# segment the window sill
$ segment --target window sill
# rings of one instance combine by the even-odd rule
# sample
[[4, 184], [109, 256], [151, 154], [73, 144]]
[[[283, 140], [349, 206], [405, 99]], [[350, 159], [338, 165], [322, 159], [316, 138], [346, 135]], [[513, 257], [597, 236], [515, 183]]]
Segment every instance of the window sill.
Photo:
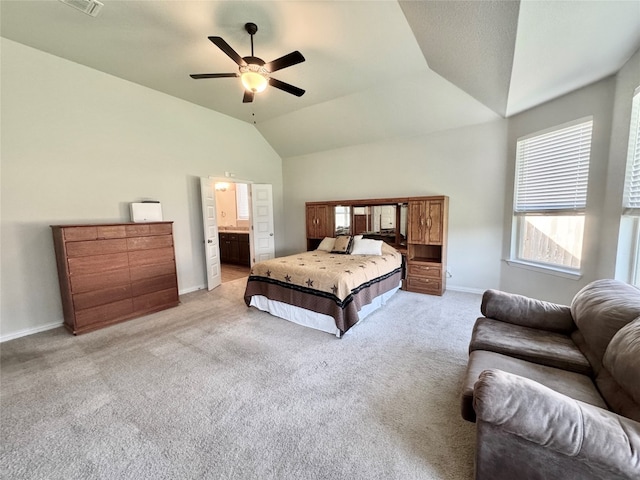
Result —
[[574, 280], [578, 280], [582, 278], [582, 273], [573, 270], [563, 269], [559, 267], [547, 266], [526, 262], [521, 260], [509, 259], [503, 260], [510, 266], [511, 266], [541, 273], [557, 276]]

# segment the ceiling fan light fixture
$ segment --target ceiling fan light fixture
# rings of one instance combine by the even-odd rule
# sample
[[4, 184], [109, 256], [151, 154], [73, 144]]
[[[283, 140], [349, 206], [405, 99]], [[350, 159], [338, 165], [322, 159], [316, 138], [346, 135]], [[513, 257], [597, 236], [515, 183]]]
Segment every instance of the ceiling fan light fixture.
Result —
[[304, 56], [297, 50], [267, 63], [260, 58], [254, 55], [253, 35], [259, 30], [255, 23], [246, 23], [245, 28], [251, 39], [251, 55], [242, 57], [222, 38], [218, 36], [208, 36], [209, 40], [239, 66], [239, 73], [213, 73], [193, 74], [189, 76], [194, 79], [240, 77], [245, 91], [242, 99], [243, 103], [252, 103], [256, 94], [264, 91], [268, 85], [298, 97], [304, 94], [305, 90], [278, 80], [270, 76], [272, 73], [305, 61]]
[[263, 92], [267, 87], [269, 79], [269, 73], [264, 66], [253, 64], [248, 64], [245, 66], [240, 66], [241, 79], [242, 83], [246, 90], [256, 93]]

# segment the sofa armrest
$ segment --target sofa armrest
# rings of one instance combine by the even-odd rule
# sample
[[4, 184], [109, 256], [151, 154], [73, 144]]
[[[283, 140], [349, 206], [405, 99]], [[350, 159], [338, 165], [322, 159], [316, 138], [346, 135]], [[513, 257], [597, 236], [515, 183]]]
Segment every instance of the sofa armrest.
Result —
[[481, 305], [481, 312], [486, 317], [517, 325], [568, 334], [576, 328], [571, 314], [571, 310], [569, 306], [534, 299], [524, 296], [491, 289], [484, 292]]
[[557, 454], [594, 467], [601, 471], [608, 472], [615, 478], [640, 478], [640, 423], [605, 410], [570, 398], [529, 379], [498, 370], [484, 370], [474, 388], [474, 407], [478, 422], [485, 422], [505, 433], [517, 436], [531, 443], [533, 448], [553, 450]]

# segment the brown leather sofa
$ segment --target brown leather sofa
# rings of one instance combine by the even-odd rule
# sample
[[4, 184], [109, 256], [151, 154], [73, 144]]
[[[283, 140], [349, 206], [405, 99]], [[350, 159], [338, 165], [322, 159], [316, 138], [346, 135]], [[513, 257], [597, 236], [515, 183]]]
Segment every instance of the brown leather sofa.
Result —
[[640, 479], [640, 289], [616, 280], [598, 280], [584, 287], [574, 298], [570, 307], [494, 290], [485, 291], [480, 309], [484, 316], [476, 321], [469, 348], [469, 359], [462, 392], [462, 417], [477, 424], [476, 479], [545, 479], [581, 480], [592, 479]]

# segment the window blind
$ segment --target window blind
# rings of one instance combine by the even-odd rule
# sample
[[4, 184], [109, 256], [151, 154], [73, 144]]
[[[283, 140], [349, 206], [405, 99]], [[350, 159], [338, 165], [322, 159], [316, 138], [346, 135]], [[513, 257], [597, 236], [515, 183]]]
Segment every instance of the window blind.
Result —
[[638, 87], [635, 92], [633, 99], [631, 116], [628, 153], [627, 160], [627, 168], [624, 204], [625, 209], [624, 213], [628, 215], [640, 215], [640, 87]]
[[248, 188], [248, 184], [237, 183], [236, 186], [236, 199], [237, 215], [237, 219], [242, 220], [249, 220], [249, 203]]
[[541, 134], [524, 138], [517, 142], [515, 208], [515, 213], [538, 213], [583, 212], [586, 205], [590, 153], [593, 121], [592, 119]]

